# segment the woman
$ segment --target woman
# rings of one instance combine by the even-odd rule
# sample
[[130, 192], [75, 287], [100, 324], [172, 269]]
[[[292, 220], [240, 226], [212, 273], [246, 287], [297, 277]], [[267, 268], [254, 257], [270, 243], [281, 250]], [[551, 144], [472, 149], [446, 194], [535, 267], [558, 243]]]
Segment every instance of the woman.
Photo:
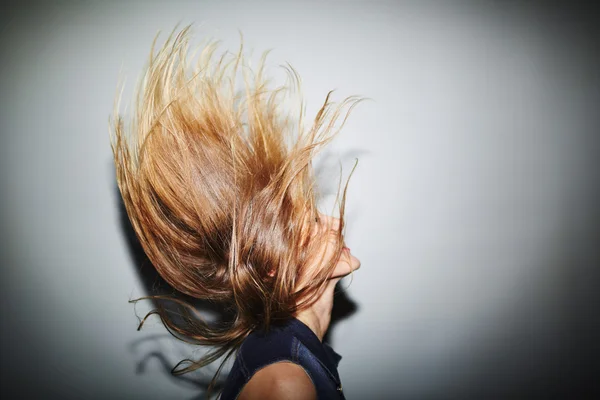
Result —
[[[274, 328], [269, 332], [259, 331], [251, 333], [242, 345], [230, 374], [222, 396], [223, 400], [236, 398], [240, 400], [263, 399], [299, 399], [297, 400], [344, 398], [337, 365], [341, 357], [327, 345], [321, 343], [330, 323], [334, 289], [337, 282], [343, 277], [360, 267], [360, 261], [350, 253], [350, 249], [344, 246], [344, 251], [338, 261], [325, 290], [311, 307], [299, 312], [283, 326]], [[319, 214], [319, 221], [313, 229], [317, 233], [327, 237], [323, 244], [326, 260], [335, 256], [332, 250], [335, 246], [340, 220]], [[317, 261], [311, 266], [316, 269], [321, 268], [321, 264]]]
[[[317, 195], [311, 162], [316, 153], [339, 132], [352, 108], [363, 99], [351, 96], [338, 104], [331, 102], [329, 93], [311, 125], [304, 128], [304, 105], [300, 102], [297, 116], [290, 114], [286, 96], [299, 93], [299, 77], [291, 66], [284, 67], [290, 80], [284, 85], [271, 89], [263, 75], [266, 52], [255, 74], [246, 64], [241, 47], [237, 54], [225, 53], [215, 60], [216, 43], [207, 43], [192, 67], [188, 54], [189, 25], [176, 35], [172, 34], [156, 54], [153, 49], [137, 94], [135, 113], [128, 127], [118, 115], [119, 105], [117, 100], [111, 140], [118, 184], [132, 225], [146, 253], [161, 276], [174, 288], [184, 295], [217, 303], [232, 316], [231, 320], [206, 323], [195, 309], [180, 297], [167, 298], [182, 307], [182, 313], [174, 314], [161, 305], [147, 315], [158, 314], [169, 331], [176, 336], [193, 343], [212, 346], [214, 350], [198, 361], [183, 360], [172, 371], [177, 374], [192, 371], [225, 356], [209, 388], [209, 392], [226, 360], [235, 353], [236, 358], [221, 398], [258, 399], [307, 399], [343, 397], [337, 371], [338, 355], [321, 342], [329, 324], [335, 283], [359, 267], [361, 262], [343, 245], [344, 213], [347, 183], [340, 204], [338, 220], [321, 214], [316, 207]], [[242, 91], [235, 86], [239, 71], [244, 79]], [[157, 300], [166, 300], [166, 296], [145, 296]], [[190, 365], [178, 370], [183, 361]]]

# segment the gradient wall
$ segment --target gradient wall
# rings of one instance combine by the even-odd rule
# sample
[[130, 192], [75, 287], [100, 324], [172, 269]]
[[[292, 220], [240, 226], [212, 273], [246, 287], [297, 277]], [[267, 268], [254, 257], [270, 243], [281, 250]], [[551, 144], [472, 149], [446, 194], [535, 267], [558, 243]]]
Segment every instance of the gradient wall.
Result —
[[[3, 5], [0, 30], [1, 328], [2, 398], [123, 399], [199, 399], [215, 368], [178, 379], [167, 371], [181, 359], [203, 351], [177, 343], [155, 319], [137, 333], [137, 319], [129, 299], [146, 293], [153, 282], [123, 224], [108, 138], [108, 122], [120, 70], [128, 77], [124, 98], [128, 100], [157, 30], [167, 33], [178, 23], [195, 23], [195, 43], [208, 36], [223, 39], [223, 48], [237, 49], [241, 29], [247, 49], [257, 54], [271, 47], [270, 70], [278, 75], [277, 65], [289, 61], [302, 76], [309, 115], [318, 109], [329, 89], [337, 88], [337, 99], [357, 93], [374, 99], [357, 106], [343, 131], [319, 160], [325, 210], [331, 210], [341, 162], [346, 178], [357, 156], [359, 163], [348, 188], [346, 239], [362, 264], [342, 299], [344, 316], [333, 326], [328, 339], [343, 358], [339, 368], [347, 399], [447, 399], [580, 398], [598, 393], [599, 319], [598, 315], [600, 170], [596, 159], [600, 151], [598, 13], [592, 10], [530, 2], [290, 2], [173, 1], [167, 2], [22, 2]], [[138, 315], [152, 305], [137, 304]]]

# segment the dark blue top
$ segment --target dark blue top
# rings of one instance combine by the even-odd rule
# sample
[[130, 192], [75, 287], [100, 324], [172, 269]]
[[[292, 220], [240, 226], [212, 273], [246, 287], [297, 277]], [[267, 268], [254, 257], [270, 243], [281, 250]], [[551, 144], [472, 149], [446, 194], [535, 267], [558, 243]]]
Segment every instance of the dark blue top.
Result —
[[270, 364], [280, 361], [286, 361], [298, 364], [305, 370], [311, 379], [316, 389], [318, 399], [345, 399], [337, 368], [342, 357], [333, 350], [328, 344], [322, 343], [313, 331], [307, 326], [296, 318], [292, 319], [282, 326], [272, 326], [269, 332], [259, 331], [252, 332], [243, 342], [238, 352], [234, 363], [226, 381], [220, 400], [231, 400], [236, 399], [244, 386], [257, 371]]

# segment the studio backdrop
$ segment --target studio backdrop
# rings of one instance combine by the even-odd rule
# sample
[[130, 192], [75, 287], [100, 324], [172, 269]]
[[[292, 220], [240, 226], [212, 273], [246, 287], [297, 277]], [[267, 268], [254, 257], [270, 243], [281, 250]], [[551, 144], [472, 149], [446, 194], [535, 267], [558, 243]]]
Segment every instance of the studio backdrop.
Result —
[[339, 370], [347, 399], [450, 399], [579, 398], [572, 393], [597, 394], [598, 356], [599, 203], [599, 52], [594, 11], [532, 2], [237, 1], [17, 2], [2, 5], [0, 33], [1, 324], [2, 398], [121, 399], [200, 399], [218, 364], [178, 378], [168, 371], [183, 358], [198, 358], [207, 350], [177, 342], [153, 316], [138, 333], [138, 319], [153, 307], [151, 302], [127, 303], [150, 292], [159, 278], [144, 258], [124, 214], [116, 181], [107, 127], [120, 77], [125, 77], [122, 114], [132, 111], [131, 97], [157, 32], [161, 43], [177, 25], [193, 24], [193, 45], [209, 38], [221, 40], [219, 50], [237, 51], [243, 34], [244, 50], [253, 61], [270, 48], [266, 71], [276, 80], [284, 76], [280, 65], [291, 64], [302, 78], [307, 119], [312, 119], [331, 89], [337, 102], [352, 94], [371, 98], [354, 108], [342, 131], [316, 160], [322, 211], [335, 216], [335, 192], [359, 160], [349, 183], [346, 202], [346, 242], [361, 262], [361, 269], [341, 282], [332, 326], [326, 340], [342, 355]]

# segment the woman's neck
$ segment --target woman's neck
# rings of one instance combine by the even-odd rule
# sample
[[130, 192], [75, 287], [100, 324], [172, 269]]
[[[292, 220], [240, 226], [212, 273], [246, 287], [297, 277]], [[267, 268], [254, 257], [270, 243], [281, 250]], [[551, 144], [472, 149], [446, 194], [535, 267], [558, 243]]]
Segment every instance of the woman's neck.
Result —
[[342, 278], [334, 278], [329, 281], [325, 289], [316, 302], [308, 308], [298, 312], [295, 317], [309, 327], [319, 339], [322, 342], [330, 324], [333, 305], [333, 298], [336, 284]]
[[330, 320], [330, 315], [328, 319], [318, 315], [316, 313], [309, 309], [298, 313], [295, 317], [309, 327], [315, 334], [319, 339], [322, 342], [326, 332], [329, 326]]

